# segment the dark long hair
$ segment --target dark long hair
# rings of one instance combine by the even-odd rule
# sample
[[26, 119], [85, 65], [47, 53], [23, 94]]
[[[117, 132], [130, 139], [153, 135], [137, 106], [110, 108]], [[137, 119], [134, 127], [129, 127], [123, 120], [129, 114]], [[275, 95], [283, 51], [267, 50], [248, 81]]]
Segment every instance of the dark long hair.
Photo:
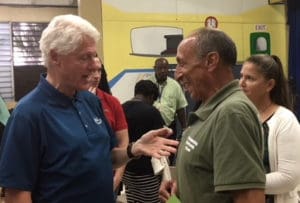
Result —
[[107, 73], [106, 73], [104, 65], [102, 63], [101, 74], [101, 78], [100, 82], [98, 86], [98, 88], [105, 92], [109, 94], [113, 94], [111, 92], [107, 78]]
[[288, 81], [287, 80], [284, 75], [283, 68], [281, 61], [279, 57], [275, 55], [259, 54], [255, 55], [253, 55], [249, 57], [246, 61], [254, 64], [257, 66], [259, 72], [262, 73], [265, 78], [269, 80], [270, 79], [274, 79], [275, 81], [275, 85], [273, 89], [272, 89], [270, 93], [270, 97], [273, 102], [277, 104], [285, 107], [291, 110], [293, 110], [293, 99], [292, 94], [290, 90]]

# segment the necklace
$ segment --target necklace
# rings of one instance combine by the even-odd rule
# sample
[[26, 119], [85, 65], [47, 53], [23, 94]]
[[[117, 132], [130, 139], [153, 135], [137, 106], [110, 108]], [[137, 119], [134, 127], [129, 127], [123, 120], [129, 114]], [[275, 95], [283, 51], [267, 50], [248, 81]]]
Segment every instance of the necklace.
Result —
[[265, 107], [262, 111], [259, 111], [260, 117], [262, 122], [263, 122], [269, 118], [269, 116], [273, 114], [273, 111], [271, 114], [267, 111], [271, 108], [269, 107], [272, 107], [273, 103], [271, 102], [270, 104]]

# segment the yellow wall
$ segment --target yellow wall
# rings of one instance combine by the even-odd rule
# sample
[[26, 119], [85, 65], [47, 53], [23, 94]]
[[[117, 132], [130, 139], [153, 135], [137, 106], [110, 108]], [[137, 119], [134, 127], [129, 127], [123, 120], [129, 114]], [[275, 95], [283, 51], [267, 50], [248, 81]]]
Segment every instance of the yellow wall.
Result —
[[[79, 2], [78, 9], [78, 14], [82, 17], [86, 19], [94, 25], [98, 30], [101, 34], [101, 36], [103, 32], [102, 29], [102, 5], [101, 0], [84, 0], [80, 1], [77, 2]], [[102, 59], [103, 57], [103, 55], [102, 36], [98, 44], [97, 49], [98, 54]]]
[[[203, 27], [205, 18], [212, 14], [208, 13], [198, 14], [178, 13], [174, 14], [170, 13], [141, 13], [127, 12], [107, 3], [103, 3], [102, 7], [103, 15], [103, 39], [104, 61], [107, 68], [108, 76], [110, 80], [125, 69], [146, 68], [152, 67], [156, 57], [146, 57], [131, 55], [131, 48], [130, 35], [131, 29], [138, 27], [151, 26], [172, 26], [182, 28], [184, 36], [196, 28]], [[243, 62], [250, 54], [250, 32], [256, 32], [255, 27], [256, 24], [265, 24], [267, 29], [265, 32], [269, 32], [271, 37], [271, 54], [275, 54], [281, 57], [282, 61], [285, 66], [285, 71], [287, 68], [287, 34], [285, 10], [285, 6], [283, 5], [266, 5], [243, 12], [231, 14], [214, 15], [218, 20], [219, 24], [218, 28], [223, 30], [231, 36], [236, 43], [238, 51], [238, 61]], [[167, 57], [171, 63], [176, 63], [175, 57]], [[224, 5], [228, 7], [233, 5]], [[243, 8], [242, 2], [240, 7]]]
[[[108, 70], [108, 76], [110, 80], [126, 68], [132, 68], [153, 67], [154, 57], [143, 57], [131, 55], [130, 32], [132, 28], [146, 26], [171, 26], [183, 28], [184, 35], [189, 33], [193, 30], [204, 25], [204, 19], [212, 13], [196, 14], [148, 13], [134, 13], [121, 11], [115, 7], [101, 1], [101, 0], [83, 0], [79, 2], [79, 9], [75, 8], [47, 7], [35, 7], [31, 8], [27, 7], [16, 7], [0, 6], [0, 21], [4, 22], [13, 21], [17, 21], [46, 22], [56, 15], [69, 13], [78, 14], [85, 18], [95, 25], [102, 34], [102, 38], [98, 46], [98, 50], [99, 54], [103, 59]], [[250, 54], [249, 33], [254, 32], [256, 24], [267, 24], [267, 31], [271, 36], [271, 53], [280, 56], [286, 68], [287, 65], [287, 34], [285, 8], [283, 4], [272, 6], [268, 5], [245, 12], [238, 15], [214, 15], [218, 20], [219, 24], [219, 28], [225, 31], [233, 38], [237, 45], [238, 51], [238, 60], [242, 61]], [[175, 57], [167, 57], [171, 63], [175, 63]]]

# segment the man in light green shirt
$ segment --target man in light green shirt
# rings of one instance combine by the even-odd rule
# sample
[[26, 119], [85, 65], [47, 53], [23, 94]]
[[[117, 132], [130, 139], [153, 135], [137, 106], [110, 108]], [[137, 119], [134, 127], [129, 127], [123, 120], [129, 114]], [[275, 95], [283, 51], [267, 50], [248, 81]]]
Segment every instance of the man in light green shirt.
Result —
[[168, 76], [169, 70], [169, 64], [166, 58], [159, 58], [155, 60], [154, 70], [155, 74], [148, 78], [157, 85], [159, 89], [159, 98], [155, 101], [154, 105], [160, 112], [164, 120], [166, 125], [170, 127], [174, 130], [174, 134], [176, 133], [176, 129], [175, 125], [176, 121], [175, 118], [177, 116], [182, 128], [185, 129], [187, 124], [186, 121], [186, 111], [187, 101], [184, 94], [182, 88], [177, 81]]

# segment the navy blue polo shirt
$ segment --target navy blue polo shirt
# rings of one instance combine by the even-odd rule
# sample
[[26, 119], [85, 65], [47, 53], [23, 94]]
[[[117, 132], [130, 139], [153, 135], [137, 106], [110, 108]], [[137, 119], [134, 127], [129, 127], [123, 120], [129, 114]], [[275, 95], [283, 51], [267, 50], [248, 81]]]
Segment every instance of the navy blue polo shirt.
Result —
[[78, 92], [72, 99], [59, 92], [45, 80], [44, 76], [41, 76], [40, 81], [36, 88], [22, 99], [14, 110], [6, 126], [1, 146], [0, 157], [0, 186], [3, 187], [31, 191], [33, 202], [62, 203], [72, 202], [73, 203], [82, 202], [86, 203], [99, 202], [114, 203], [113, 190], [113, 180], [111, 156], [110, 153], [115, 144], [115, 138], [104, 116], [101, 105], [97, 97], [86, 91]]

